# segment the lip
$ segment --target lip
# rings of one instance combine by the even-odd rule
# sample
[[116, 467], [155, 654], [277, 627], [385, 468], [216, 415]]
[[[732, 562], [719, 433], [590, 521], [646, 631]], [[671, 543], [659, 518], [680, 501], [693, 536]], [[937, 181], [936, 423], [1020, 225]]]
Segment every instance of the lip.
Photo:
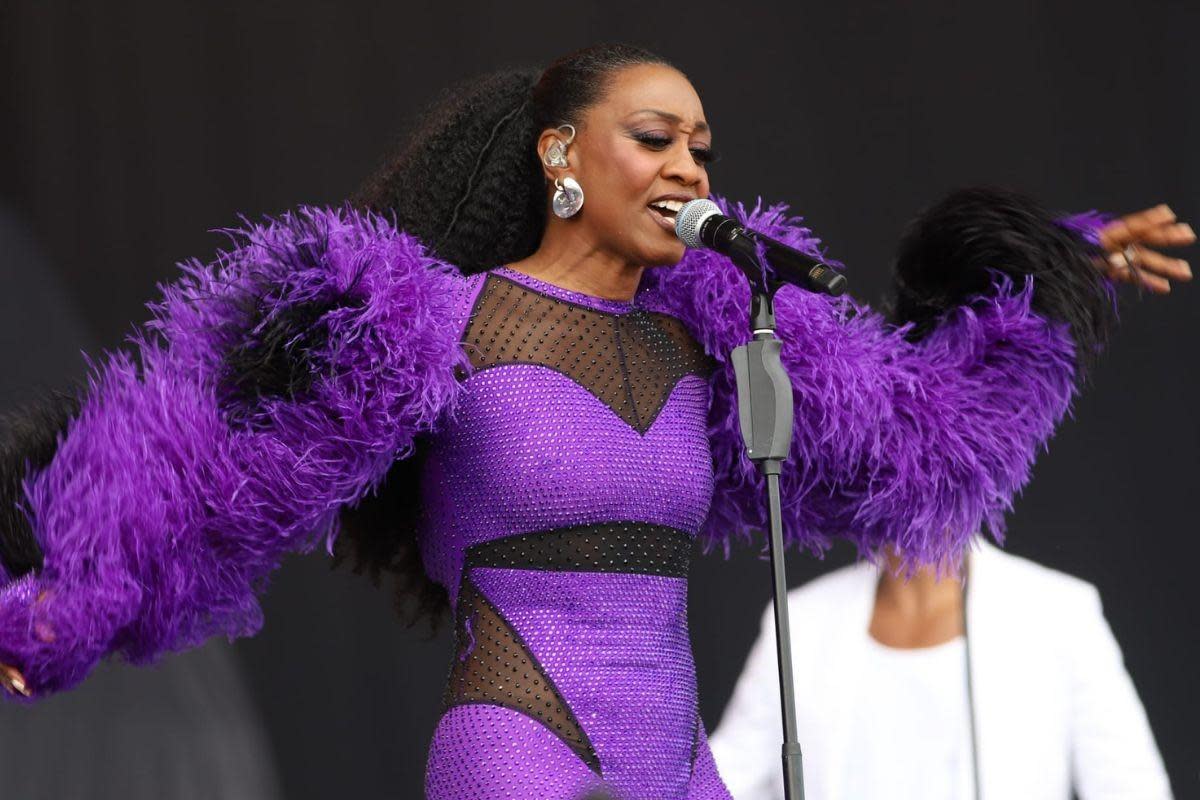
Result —
[[658, 225], [668, 232], [675, 237], [675, 224], [674, 219], [670, 219], [664, 216], [650, 206], [646, 206], [646, 211]]
[[654, 198], [646, 204], [646, 210], [658, 225], [670, 233], [674, 236], [676, 235], [675, 218], [669, 218], [661, 214], [649, 205], [653, 203], [664, 200], [673, 200], [685, 203], [697, 199], [696, 196], [683, 193], [669, 193]]
[[648, 204], [664, 200], [677, 200], [685, 203], [698, 198], [694, 195], [682, 193], [671, 193], [658, 196], [649, 201]]

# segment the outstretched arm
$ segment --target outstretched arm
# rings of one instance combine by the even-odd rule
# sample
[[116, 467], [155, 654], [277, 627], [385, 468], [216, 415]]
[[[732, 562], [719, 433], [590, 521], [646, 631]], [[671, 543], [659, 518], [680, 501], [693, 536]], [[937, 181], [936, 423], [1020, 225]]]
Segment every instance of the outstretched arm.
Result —
[[454, 269], [429, 257], [419, 243], [377, 216], [310, 208], [231, 233], [235, 247], [211, 264], [185, 263], [183, 278], [163, 288], [151, 320], [131, 338], [132, 348], [96, 363], [77, 410], [53, 415], [27, 448], [5, 447], [0, 499], [17, 507], [4, 509], [0, 553], [8, 583], [0, 594], [0, 662], [16, 671], [27, 693], [42, 694], [69, 687], [82, 679], [101, 656], [116, 651], [135, 662], [198, 643], [212, 634], [249, 635], [262, 624], [256, 593], [284, 554], [308, 549], [336, 532], [338, 510], [376, 486], [396, 458], [408, 455], [414, 435], [431, 428], [457, 397], [456, 369], [467, 366], [450, 308], [459, 277]]
[[[1014, 494], [1027, 482], [1032, 461], [1068, 409], [1087, 365], [1104, 343], [1115, 302], [1109, 282], [1097, 265], [1103, 249], [1023, 197], [994, 190], [959, 191], [918, 219], [905, 235], [898, 261], [895, 312], [901, 327], [847, 298], [833, 299], [784, 286], [775, 302], [783, 362], [793, 384], [796, 414], [791, 453], [781, 478], [785, 537], [818, 550], [838, 535], [852, 539], [865, 554], [893, 544], [914, 564], [957, 560], [973, 532], [984, 524], [998, 537]], [[740, 272], [726, 259], [708, 251], [691, 251], [678, 266], [653, 271], [656, 288], [721, 365], [713, 377], [709, 429], [718, 484], [704, 534], [709, 543], [727, 543], [766, 526], [761, 476], [743, 454], [736, 409], [736, 385], [728, 352], [748, 339], [749, 288]], [[815, 252], [818, 242], [780, 207], [748, 210], [729, 209], [748, 225], [797, 247]], [[1089, 236], [1098, 243], [1105, 234], [1096, 217]]]

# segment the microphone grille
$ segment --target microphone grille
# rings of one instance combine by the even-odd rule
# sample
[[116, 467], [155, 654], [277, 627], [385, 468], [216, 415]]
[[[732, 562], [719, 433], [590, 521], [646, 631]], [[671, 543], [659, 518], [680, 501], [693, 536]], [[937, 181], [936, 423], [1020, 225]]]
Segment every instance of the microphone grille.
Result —
[[676, 215], [675, 230], [677, 236], [688, 248], [700, 248], [705, 247], [700, 238], [700, 231], [705, 220], [715, 214], [721, 214], [720, 208], [713, 201], [701, 198], [686, 202]]

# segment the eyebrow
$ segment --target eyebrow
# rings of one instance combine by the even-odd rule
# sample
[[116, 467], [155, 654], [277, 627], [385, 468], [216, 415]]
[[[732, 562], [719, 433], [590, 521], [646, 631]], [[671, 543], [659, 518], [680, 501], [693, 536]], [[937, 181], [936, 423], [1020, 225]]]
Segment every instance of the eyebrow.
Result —
[[[632, 112], [633, 114], [648, 113], [654, 114], [677, 124], [683, 122], [683, 119], [678, 115], [658, 109], [647, 108]], [[701, 120], [696, 122], [694, 127], [696, 132], [710, 132], [710, 127], [705, 121]]]

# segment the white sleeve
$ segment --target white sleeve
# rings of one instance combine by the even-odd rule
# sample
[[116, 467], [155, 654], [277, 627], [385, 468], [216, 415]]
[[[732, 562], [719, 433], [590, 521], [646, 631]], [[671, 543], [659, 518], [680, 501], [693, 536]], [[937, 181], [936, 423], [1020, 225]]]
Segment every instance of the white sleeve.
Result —
[[750, 651], [745, 665], [719, 723], [709, 740], [718, 771], [735, 800], [778, 800], [780, 793], [779, 780], [782, 738], [773, 614], [769, 605], [759, 635]]
[[1125, 668], [1120, 648], [1104, 617], [1098, 591], [1089, 585], [1086, 600], [1072, 624], [1073, 686], [1071, 709], [1071, 764], [1075, 789], [1082, 800], [1168, 800], [1172, 797], [1168, 778], [1145, 712], [1130, 676]]

